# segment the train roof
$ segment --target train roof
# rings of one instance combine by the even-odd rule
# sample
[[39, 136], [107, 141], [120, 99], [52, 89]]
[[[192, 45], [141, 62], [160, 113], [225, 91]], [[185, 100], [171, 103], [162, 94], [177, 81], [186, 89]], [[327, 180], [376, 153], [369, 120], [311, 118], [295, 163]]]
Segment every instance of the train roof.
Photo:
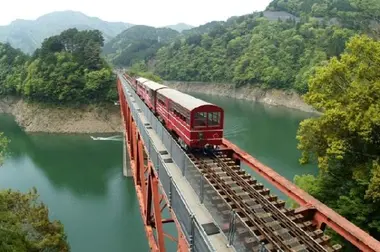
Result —
[[161, 88], [165, 88], [168, 86], [163, 85], [153, 81], [147, 80], [149, 81], [143, 82], [143, 85], [149, 88], [150, 89], [155, 91]]
[[140, 78], [135, 79], [141, 83], [143, 83], [149, 81], [148, 79], [142, 77], [138, 77]]
[[204, 105], [215, 105], [204, 101], [189, 95], [170, 88], [166, 88], [164, 89], [158, 90], [157, 93], [159, 93], [164, 96], [170, 99], [181, 106], [190, 111], [194, 110], [194, 109]]

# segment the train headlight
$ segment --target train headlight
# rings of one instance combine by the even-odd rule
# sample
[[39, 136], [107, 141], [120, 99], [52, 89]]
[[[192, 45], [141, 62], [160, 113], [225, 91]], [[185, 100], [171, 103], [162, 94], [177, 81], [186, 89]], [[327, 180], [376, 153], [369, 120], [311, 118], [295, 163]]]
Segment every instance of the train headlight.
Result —
[[199, 139], [202, 140], [203, 138], [203, 132], [200, 132], [199, 135]]

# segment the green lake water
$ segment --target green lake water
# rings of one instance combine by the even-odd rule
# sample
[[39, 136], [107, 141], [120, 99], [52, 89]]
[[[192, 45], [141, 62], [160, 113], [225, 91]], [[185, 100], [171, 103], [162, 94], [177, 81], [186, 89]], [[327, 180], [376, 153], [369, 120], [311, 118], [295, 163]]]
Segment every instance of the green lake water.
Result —
[[[37, 188], [42, 200], [48, 205], [51, 218], [62, 220], [73, 252], [97, 252], [148, 251], [148, 247], [132, 180], [122, 177], [122, 141], [94, 141], [87, 135], [31, 134], [27, 134], [21, 130], [10, 116], [0, 115], [0, 129], [11, 141], [9, 148], [9, 154], [0, 170], [0, 188], [10, 188], [26, 191], [33, 186]], [[279, 107], [271, 107], [261, 104], [224, 98], [201, 95], [196, 96], [217, 104], [225, 108], [225, 137], [267, 165], [271, 167], [290, 180], [297, 174], [317, 173], [317, 166], [302, 166], [298, 164], [299, 152], [296, 148], [297, 142], [295, 137], [299, 122], [312, 115], [306, 113]], [[280, 194], [275, 189], [273, 193]]]

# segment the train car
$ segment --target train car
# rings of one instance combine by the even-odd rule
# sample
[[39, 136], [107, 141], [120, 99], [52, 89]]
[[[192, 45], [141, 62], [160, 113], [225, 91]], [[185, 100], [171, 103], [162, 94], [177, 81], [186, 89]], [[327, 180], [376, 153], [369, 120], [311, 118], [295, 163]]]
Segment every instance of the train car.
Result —
[[165, 88], [167, 88], [167, 86], [149, 80], [142, 83], [143, 91], [143, 100], [148, 107], [153, 111], [156, 112], [156, 91]]
[[224, 113], [223, 109], [213, 104], [204, 101], [170, 88], [165, 88], [157, 90], [157, 106], [156, 111], [160, 118], [164, 123], [167, 129], [173, 133], [178, 139], [179, 144], [185, 149], [202, 149], [208, 146], [217, 146], [222, 145]]
[[137, 79], [133, 78], [132, 77], [130, 81], [129, 81], [133, 90], [137, 91]]
[[142, 100], [145, 95], [144, 93], [145, 91], [143, 84], [145, 82], [149, 81], [149, 80], [142, 77], [136, 79], [136, 91], [137, 95], [139, 95]]
[[137, 91], [137, 81], [136, 79], [131, 77], [128, 75], [124, 73], [123, 76], [128, 82], [132, 88], [136, 91]]

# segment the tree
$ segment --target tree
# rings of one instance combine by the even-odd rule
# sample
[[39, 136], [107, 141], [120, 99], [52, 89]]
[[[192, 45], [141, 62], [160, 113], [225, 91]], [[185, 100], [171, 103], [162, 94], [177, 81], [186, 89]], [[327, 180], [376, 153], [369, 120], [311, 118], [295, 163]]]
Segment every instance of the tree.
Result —
[[143, 77], [159, 83], [163, 82], [162, 81], [162, 79], [160, 77], [149, 71], [148, 70], [147, 66], [143, 63], [145, 62], [140, 61], [132, 65], [132, 66], [127, 72], [130, 76], [137, 77]]
[[0, 167], [3, 161], [7, 145], [9, 141], [4, 137], [2, 132], [0, 132]]
[[2, 238], [0, 241], [0, 251], [8, 252], [35, 251], [56, 251], [62, 252], [69, 251], [69, 246], [66, 239], [67, 239], [63, 229], [63, 225], [58, 221], [50, 222], [48, 215], [48, 208], [37, 200], [38, 196], [36, 190], [34, 189], [25, 194], [19, 192], [15, 192], [10, 190], [0, 191], [0, 237]]
[[28, 58], [26, 55], [19, 50], [11, 47], [10, 44], [4, 44], [0, 43], [0, 95], [15, 94], [17, 87], [17, 83], [18, 85], [22, 74], [24, 70], [25, 72], [24, 65]]
[[46, 103], [75, 104], [80, 104], [97, 103], [107, 101], [115, 100], [116, 80], [111, 68], [107, 64], [100, 56], [101, 48], [103, 45], [103, 38], [100, 32], [96, 30], [90, 31], [79, 31], [76, 29], [69, 29], [56, 36], [45, 39], [40, 49], [36, 50], [33, 56], [29, 58], [18, 50], [16, 50], [6, 44], [0, 44], [0, 95], [20, 95], [33, 100]]
[[302, 163], [317, 160], [320, 171], [319, 175], [312, 180], [310, 176], [298, 177], [298, 185], [307, 184], [306, 190], [376, 238], [380, 239], [380, 71], [380, 42], [365, 36], [356, 36], [350, 40], [344, 53], [339, 58], [333, 57], [326, 66], [319, 67], [309, 81], [309, 90], [305, 97], [305, 101], [317, 109], [324, 112], [322, 116], [305, 120], [301, 124], [298, 132], [299, 148], [303, 152]]

